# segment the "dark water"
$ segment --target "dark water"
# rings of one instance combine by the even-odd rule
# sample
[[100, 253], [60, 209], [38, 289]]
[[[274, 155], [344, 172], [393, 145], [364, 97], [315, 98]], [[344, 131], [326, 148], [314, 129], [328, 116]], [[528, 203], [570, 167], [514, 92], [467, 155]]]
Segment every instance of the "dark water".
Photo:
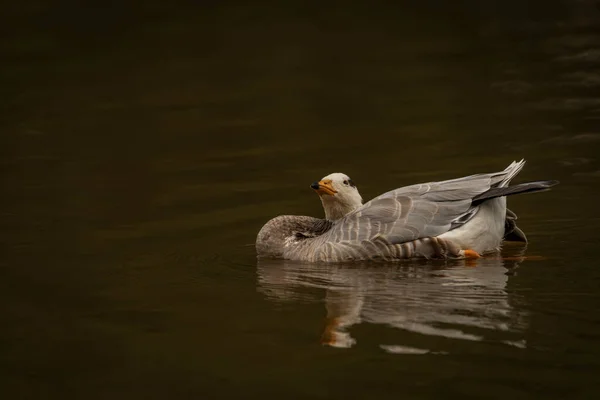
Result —
[[[0, 391], [4, 399], [245, 398], [257, 395], [293, 398], [597, 398], [600, 367], [599, 263], [597, 259], [600, 181], [600, 12], [593, 1], [405, 2], [386, 4], [319, 6], [306, 3], [235, 5], [144, 2], [121, 3], [25, 2], [3, 7], [0, 76], [2, 80], [0, 154], [2, 167], [0, 289]], [[551, 192], [513, 197], [509, 201], [530, 241], [528, 247], [506, 246], [503, 258], [485, 258], [474, 263], [329, 266], [257, 262], [252, 244], [263, 222], [278, 214], [322, 215], [320, 203], [307, 185], [334, 170], [350, 174], [366, 199], [398, 186], [497, 170], [522, 157], [529, 162], [517, 180], [558, 179], [562, 183]]]

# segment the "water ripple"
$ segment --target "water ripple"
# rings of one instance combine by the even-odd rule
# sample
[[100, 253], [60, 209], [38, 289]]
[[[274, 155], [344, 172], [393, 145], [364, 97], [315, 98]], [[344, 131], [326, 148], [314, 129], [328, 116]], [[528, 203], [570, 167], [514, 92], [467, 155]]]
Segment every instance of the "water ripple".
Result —
[[[357, 345], [357, 339], [352, 333], [355, 327], [361, 324], [368, 326], [383, 326], [408, 335], [439, 337], [452, 340], [477, 341], [491, 341], [519, 348], [526, 346], [522, 335], [528, 324], [528, 313], [515, 308], [507, 288], [510, 272], [515, 269], [522, 260], [522, 256], [508, 257], [493, 256], [479, 260], [474, 267], [461, 262], [434, 264], [358, 265], [317, 265], [283, 261], [260, 261], [258, 267], [258, 290], [273, 302], [324, 301], [327, 315], [321, 342], [326, 345], [345, 348]], [[430, 351], [404, 344], [380, 345], [385, 351], [405, 354], [426, 353]]]

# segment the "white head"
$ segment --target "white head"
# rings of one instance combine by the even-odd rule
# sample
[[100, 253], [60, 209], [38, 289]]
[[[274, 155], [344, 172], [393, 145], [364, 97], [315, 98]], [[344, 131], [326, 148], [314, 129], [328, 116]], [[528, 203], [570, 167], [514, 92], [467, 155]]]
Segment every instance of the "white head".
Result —
[[342, 173], [333, 173], [326, 176], [319, 181], [311, 184], [311, 188], [315, 190], [320, 196], [325, 212], [326, 219], [334, 221], [339, 219], [358, 208], [362, 205], [362, 199], [355, 185], [349, 177]]

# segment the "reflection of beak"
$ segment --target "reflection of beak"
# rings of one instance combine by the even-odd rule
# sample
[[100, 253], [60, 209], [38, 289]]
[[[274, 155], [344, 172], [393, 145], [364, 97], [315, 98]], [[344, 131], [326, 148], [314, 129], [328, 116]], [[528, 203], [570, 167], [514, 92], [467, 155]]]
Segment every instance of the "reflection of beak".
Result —
[[325, 180], [320, 180], [322, 181], [312, 183], [310, 187], [316, 191], [319, 195], [323, 195], [324, 194], [333, 196], [333, 195], [337, 193], [337, 192], [332, 186], [332, 182], [329, 178]]
[[321, 344], [325, 345], [329, 345], [333, 346], [336, 342], [336, 332], [339, 327], [339, 323], [338, 318], [327, 318], [327, 323], [321, 338]]

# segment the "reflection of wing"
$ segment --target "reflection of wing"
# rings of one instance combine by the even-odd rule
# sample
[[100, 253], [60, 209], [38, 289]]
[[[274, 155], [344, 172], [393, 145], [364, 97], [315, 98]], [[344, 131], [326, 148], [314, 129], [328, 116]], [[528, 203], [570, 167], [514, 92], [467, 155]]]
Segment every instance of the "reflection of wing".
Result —
[[[512, 308], [506, 288], [507, 283], [510, 278], [508, 272], [514, 270], [522, 259], [517, 256], [510, 259], [494, 258], [478, 259], [476, 267], [466, 267], [464, 261], [456, 261], [451, 267], [447, 264], [415, 263], [402, 266], [381, 265], [376, 268], [370, 266], [318, 265], [275, 260], [259, 261], [258, 272], [259, 290], [272, 299], [304, 302], [325, 300], [327, 316], [322, 343], [338, 347], [349, 347], [356, 342], [351, 336], [351, 326], [363, 323], [387, 325], [412, 334], [404, 337], [414, 338], [414, 334], [466, 340], [494, 340], [519, 346], [522, 332], [526, 326], [523, 313]], [[416, 349], [410, 346], [381, 343], [383, 348], [391, 352], [422, 352], [422, 348]], [[440, 346], [440, 341], [434, 339], [432, 347]], [[448, 351], [434, 348], [423, 351], [435, 350]], [[417, 339], [422, 347], [423, 339]]]
[[408, 186], [388, 192], [370, 201], [354, 212], [346, 216], [327, 233], [327, 241], [337, 243], [342, 241], [357, 242], [373, 239], [378, 234], [384, 236], [390, 243], [401, 243], [425, 237], [438, 236], [457, 226], [465, 223], [477, 211], [472, 206], [473, 199], [504, 180], [514, 165], [499, 173], [474, 175], [453, 180]]

